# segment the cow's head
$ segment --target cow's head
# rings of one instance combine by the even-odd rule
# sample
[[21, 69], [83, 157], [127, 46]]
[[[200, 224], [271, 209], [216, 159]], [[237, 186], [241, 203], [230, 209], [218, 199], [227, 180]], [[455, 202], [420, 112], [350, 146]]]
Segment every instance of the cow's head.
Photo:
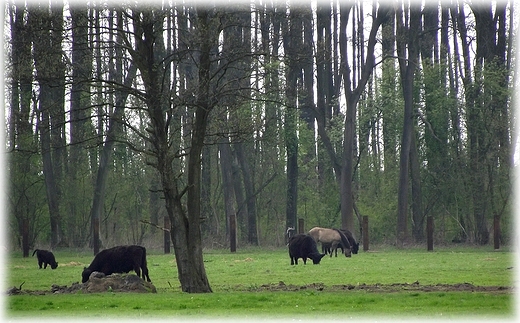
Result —
[[51, 269], [56, 269], [58, 266], [58, 262], [55, 262], [51, 264]]
[[310, 258], [313, 260], [313, 264], [319, 264], [321, 260], [326, 254], [312, 253], [314, 254], [310, 254], [309, 257]]
[[84, 283], [88, 281], [91, 273], [92, 273], [92, 270], [88, 269], [89, 268], [84, 267], [84, 269], [82, 273], [82, 283]]

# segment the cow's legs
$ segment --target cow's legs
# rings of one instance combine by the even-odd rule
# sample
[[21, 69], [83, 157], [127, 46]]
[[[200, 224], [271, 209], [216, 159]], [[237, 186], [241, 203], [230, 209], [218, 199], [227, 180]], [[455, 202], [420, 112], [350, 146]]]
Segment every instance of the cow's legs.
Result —
[[142, 270], [142, 276], [143, 280], [144, 280], [146, 276], [146, 280], [149, 282], [151, 282], [151, 280], [150, 280], [148, 271], [147, 267], [143, 267]]
[[139, 266], [134, 266], [134, 271], [135, 271], [137, 276], [140, 277], [141, 277], [141, 271]]

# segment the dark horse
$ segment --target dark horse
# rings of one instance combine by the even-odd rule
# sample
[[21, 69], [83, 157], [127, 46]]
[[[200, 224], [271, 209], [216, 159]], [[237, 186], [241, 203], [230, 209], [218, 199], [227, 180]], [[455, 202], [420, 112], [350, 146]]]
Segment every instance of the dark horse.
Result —
[[[336, 229], [323, 228], [319, 227], [314, 227], [309, 231], [309, 235], [313, 237], [316, 242], [321, 242], [322, 244], [326, 244], [331, 243], [331, 250], [335, 250], [340, 242], [343, 246], [344, 253], [346, 257], [351, 257], [352, 251], [352, 247], [347, 237], [340, 230]], [[330, 256], [332, 257], [332, 252]]]
[[[354, 254], [358, 254], [359, 248], [359, 244], [354, 238], [352, 234], [349, 230], [339, 229], [347, 238], [352, 248], [352, 253]], [[342, 251], [344, 251], [344, 247], [342, 243], [338, 244], [336, 249], [331, 249], [332, 245], [331, 243], [322, 243], [322, 252], [326, 254], [328, 254], [327, 253], [332, 255], [332, 252], [334, 252], [336, 257], [337, 257], [337, 250], [339, 247]]]

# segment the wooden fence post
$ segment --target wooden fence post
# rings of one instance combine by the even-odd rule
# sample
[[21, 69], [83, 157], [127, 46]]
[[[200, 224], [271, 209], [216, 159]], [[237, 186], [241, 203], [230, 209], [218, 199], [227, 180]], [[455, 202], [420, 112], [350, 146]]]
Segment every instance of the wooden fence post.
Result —
[[305, 230], [304, 227], [305, 229], [304, 223], [304, 219], [300, 218], [298, 220], [298, 232], [299, 234], [303, 234]]
[[28, 219], [24, 218], [22, 221], [22, 241], [23, 257], [29, 257], [29, 223]]
[[236, 214], [233, 214], [229, 216], [229, 224], [230, 244], [230, 252], [234, 253], [235, 251], [236, 253], [237, 243], [237, 237], [236, 218]]
[[169, 217], [168, 215], [164, 216], [164, 228], [166, 229], [170, 229], [167, 231], [165, 230], [163, 231], [164, 235], [164, 253], [166, 254], [170, 254], [171, 236], [171, 227]]
[[494, 214], [494, 249], [496, 250], [500, 249], [500, 217], [497, 215], [499, 214]]
[[433, 251], [433, 218], [432, 216], [428, 216], [427, 219], [427, 250], [429, 251]]
[[363, 247], [363, 251], [368, 251], [369, 249], [369, 239], [368, 220], [368, 216], [363, 216], [362, 223], [362, 231]]

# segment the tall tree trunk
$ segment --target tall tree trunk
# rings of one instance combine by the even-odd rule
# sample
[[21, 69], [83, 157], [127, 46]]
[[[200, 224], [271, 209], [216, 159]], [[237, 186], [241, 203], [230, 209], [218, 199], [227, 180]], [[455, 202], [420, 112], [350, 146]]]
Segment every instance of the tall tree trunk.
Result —
[[343, 82], [347, 106], [347, 110], [345, 118], [343, 141], [343, 150], [341, 171], [339, 184], [340, 188], [341, 208], [342, 228], [354, 231], [354, 216], [353, 175], [355, 140], [356, 119], [357, 113], [356, 114], [357, 105], [369, 79], [375, 65], [374, 49], [376, 42], [376, 38], [380, 25], [387, 19], [389, 7], [385, 6], [379, 6], [377, 10], [377, 15], [373, 18], [366, 49], [366, 55], [356, 79], [352, 82], [351, 69], [348, 62], [346, 29], [349, 15], [351, 10], [351, 4], [340, 3], [340, 30], [339, 39], [341, 59], [340, 71]]
[[[101, 242], [99, 236], [99, 227], [102, 216], [106, 193], [106, 184], [109, 173], [110, 165], [113, 153], [113, 148], [117, 138], [122, 134], [122, 117], [124, 116], [125, 104], [129, 93], [123, 90], [116, 91], [115, 112], [110, 116], [106, 138], [101, 154], [95, 182], [93, 199], [91, 211], [91, 225], [93, 237], [92, 240], [94, 254], [98, 253], [101, 246]], [[129, 69], [126, 77], [122, 86], [123, 89], [129, 88], [136, 76], [137, 70], [136, 66], [132, 64]]]
[[419, 5], [414, 3], [404, 9], [409, 10], [410, 22], [406, 25], [403, 24], [403, 11], [399, 8], [396, 15], [397, 27], [397, 47], [401, 79], [404, 101], [404, 112], [403, 129], [401, 143], [399, 180], [398, 199], [397, 232], [397, 244], [402, 247], [408, 237], [407, 231], [408, 209], [409, 166], [409, 162], [413, 132], [413, 87], [415, 72], [419, 54], [417, 37], [421, 19], [421, 11]]
[[201, 189], [200, 185], [201, 175], [201, 156], [208, 123], [208, 117], [214, 103], [211, 102], [210, 84], [211, 80], [210, 73], [210, 52], [216, 41], [216, 32], [209, 29], [214, 27], [210, 22], [211, 18], [208, 11], [204, 8], [199, 7], [197, 10], [197, 17], [201, 34], [201, 44], [199, 66], [199, 82], [197, 104], [195, 112], [194, 128], [192, 134], [191, 146], [188, 159], [188, 180], [187, 201], [188, 225], [187, 231], [188, 253], [191, 264], [190, 271], [195, 271], [196, 275], [192, 273], [187, 277], [181, 277], [181, 285], [184, 285], [183, 280], [190, 286], [186, 292], [212, 292], [205, 272], [202, 254], [202, 245], [200, 227], [200, 195]]
[[233, 184], [239, 181], [233, 178], [232, 162], [233, 157], [230, 144], [228, 139], [224, 138], [219, 144], [220, 158], [220, 163], [222, 175], [225, 211], [229, 232], [230, 252], [236, 252], [237, 244], [237, 212], [235, 206], [235, 192], [236, 190]]
[[79, 223], [78, 218], [82, 210], [80, 208], [82, 204], [78, 202], [77, 197], [81, 196], [81, 183], [84, 183], [83, 179], [90, 179], [89, 175], [90, 171], [88, 155], [88, 146], [89, 142], [91, 125], [90, 120], [90, 110], [92, 106], [90, 98], [90, 85], [92, 69], [92, 53], [89, 47], [89, 20], [88, 7], [76, 6], [70, 8], [72, 28], [72, 82], [70, 98], [70, 161], [68, 169], [68, 175], [66, 180], [68, 189], [64, 192], [68, 200], [66, 221], [68, 230], [67, 235], [68, 245], [75, 245], [74, 241], [78, 235], [77, 229]]
[[246, 149], [251, 151], [246, 143], [236, 143], [234, 145], [236, 157], [240, 167], [244, 183], [245, 197], [245, 207], [247, 207], [247, 240], [250, 245], [258, 245], [257, 218], [256, 217], [256, 205], [255, 190], [252, 171], [248, 155], [245, 151]]
[[[507, 88], [508, 72], [506, 68], [506, 42], [505, 31], [506, 17], [504, 4], [497, 4], [494, 9], [491, 2], [477, 4], [471, 6], [475, 19], [476, 38], [477, 42], [476, 61], [474, 72], [474, 82], [472, 90], [475, 100], [475, 109], [468, 110], [468, 131], [470, 143], [470, 165], [472, 173], [472, 189], [476, 230], [475, 240], [481, 244], [489, 243], [488, 214], [499, 215], [505, 207], [510, 193], [509, 183], [500, 195], [507, 197], [501, 201], [501, 207], [496, 206], [497, 196], [494, 196], [497, 184], [508, 183], [509, 163], [509, 141], [507, 133], [508, 115], [508, 94], [500, 93], [493, 89], [500, 88]], [[495, 170], [497, 164], [504, 165], [500, 173]], [[497, 174], [504, 173], [504, 177], [497, 181]]]
[[[165, 73], [164, 58], [156, 55], [164, 52], [162, 41], [156, 39], [162, 35], [163, 12], [157, 8], [148, 8], [143, 11], [133, 8], [132, 17], [135, 26], [135, 50], [130, 51], [134, 62], [140, 71], [145, 86], [147, 110], [151, 121], [150, 135], [151, 151], [156, 158], [154, 165], [159, 171], [167, 210], [170, 219], [172, 240], [174, 247], [179, 279], [183, 291], [192, 293], [201, 292], [212, 292], [205, 271], [202, 254], [201, 221], [200, 199], [201, 195], [201, 157], [209, 114], [215, 103], [210, 92], [210, 51], [216, 43], [217, 30], [211, 25], [212, 19], [209, 15], [208, 9], [200, 7], [197, 11], [196, 23], [198, 27], [199, 52], [198, 61], [198, 84], [193, 125], [191, 129], [191, 138], [187, 137], [189, 149], [186, 169], [188, 182], [185, 190], [179, 190], [179, 183], [173, 161], [178, 157], [170, 147], [169, 123], [171, 119], [169, 101], [169, 88], [165, 88], [162, 77]], [[187, 193], [187, 210], [184, 210], [182, 201], [183, 193]], [[130, 46], [130, 41], [126, 38], [125, 43]]]
[[[468, 200], [473, 200], [473, 187], [475, 184], [472, 177], [475, 171], [472, 167], [471, 160], [471, 155], [474, 150], [472, 146], [475, 141], [472, 132], [472, 122], [474, 122], [474, 118], [472, 114], [475, 111], [476, 97], [475, 87], [473, 83], [473, 70], [471, 52], [469, 44], [469, 40], [466, 20], [466, 15], [463, 4], [459, 4], [452, 9], [452, 13], [454, 22], [457, 26], [457, 30], [460, 35], [462, 54], [462, 61], [458, 65], [462, 65], [460, 69], [462, 71], [461, 76], [464, 89], [464, 97], [465, 109], [467, 116], [469, 153], [468, 159], [461, 163], [461, 169], [469, 169], [466, 165], [470, 164], [469, 171], [464, 172], [464, 177], [468, 183], [469, 191]], [[471, 211], [471, 204], [468, 205], [464, 220], [465, 228], [464, 236], [470, 239], [470, 243], [475, 239], [474, 217]], [[459, 48], [455, 46], [455, 51]], [[456, 38], [453, 39], [455, 43]]]
[[49, 8], [32, 6], [29, 10], [29, 16], [28, 20], [34, 33], [34, 43], [33, 57], [36, 70], [36, 77], [39, 87], [39, 130], [41, 139], [42, 157], [46, 191], [50, 217], [51, 243], [51, 248], [56, 247], [60, 240], [61, 228], [60, 198], [61, 194], [60, 186], [65, 162], [65, 146], [64, 137], [65, 115], [64, 111], [65, 69], [62, 59], [63, 52], [61, 47], [63, 16], [62, 18], [63, 3], [53, 2], [49, 12]]
[[216, 158], [214, 158], [214, 151], [213, 147], [209, 146], [205, 146], [203, 150], [202, 157], [202, 170], [201, 179], [202, 183], [201, 194], [201, 215], [203, 219], [202, 228], [203, 236], [208, 236], [210, 237], [218, 235], [218, 224], [213, 222], [212, 211], [212, 175]]
[[382, 109], [382, 124], [383, 132], [382, 136], [383, 144], [383, 163], [385, 173], [390, 173], [394, 171], [396, 167], [397, 155], [396, 150], [397, 144], [396, 140], [398, 131], [395, 120], [395, 112], [398, 108], [396, 103], [397, 99], [396, 73], [395, 60], [390, 58], [395, 56], [395, 14], [390, 14], [388, 20], [382, 24], [382, 52], [384, 60], [381, 69], [382, 76], [380, 92]]
[[297, 223], [298, 180], [298, 139], [297, 132], [298, 112], [297, 108], [298, 92], [297, 83], [300, 72], [297, 54], [302, 42], [301, 34], [302, 30], [301, 26], [300, 11], [297, 5], [292, 5], [290, 9], [289, 19], [284, 26], [284, 46], [288, 62], [288, 67], [286, 79], [286, 93], [285, 130], [284, 128], [287, 159], [287, 188], [286, 211], [286, 227], [296, 227]]
[[331, 4], [327, 2], [319, 1], [317, 5], [316, 16], [316, 23], [317, 27], [316, 36], [317, 40], [316, 47], [316, 90], [317, 88], [315, 120], [322, 125], [318, 125], [317, 130], [321, 134], [317, 144], [318, 146], [317, 152], [318, 166], [318, 178], [320, 189], [324, 188], [326, 184], [334, 181], [334, 166], [327, 151], [327, 145], [331, 145], [330, 140], [323, 131], [329, 127], [332, 117], [332, 112], [334, 101], [337, 96], [333, 82], [332, 45], [331, 18]]
[[[445, 177], [446, 168], [449, 163], [446, 159], [447, 155], [447, 140], [446, 136], [448, 123], [448, 115], [446, 106], [440, 102], [446, 98], [447, 93], [441, 93], [442, 86], [439, 78], [441, 65], [439, 61], [439, 47], [437, 33], [439, 27], [438, 14], [438, 3], [434, 2], [433, 4], [429, 4], [423, 8], [423, 18], [422, 35], [420, 46], [420, 50], [423, 75], [424, 108], [427, 125], [424, 136], [426, 148], [426, 158], [428, 162], [428, 170], [434, 177], [433, 189], [437, 191], [433, 196], [442, 196], [445, 190], [442, 177]], [[411, 145], [410, 168], [412, 187], [412, 234], [415, 241], [420, 243], [424, 238], [422, 196], [419, 159], [417, 155], [418, 151], [416, 136], [414, 131]]]
[[420, 171], [420, 163], [418, 151], [419, 149], [418, 144], [416, 139], [417, 135], [417, 131], [414, 131], [411, 138], [410, 155], [410, 173], [412, 188], [412, 217], [413, 221], [412, 226], [412, 232], [415, 242], [419, 243], [424, 241], [424, 215], [422, 201], [422, 189]]
[[353, 231], [354, 226], [352, 177], [353, 171], [353, 155], [355, 131], [356, 124], [355, 121], [358, 98], [353, 96], [351, 88], [352, 84], [350, 75], [351, 71], [348, 61], [347, 48], [347, 26], [352, 4], [340, 3], [340, 32], [339, 39], [341, 59], [340, 71], [344, 84], [345, 95], [347, 103], [347, 109], [345, 119], [343, 139], [343, 149], [341, 173], [339, 182], [340, 190], [341, 216], [342, 228]]
[[24, 239], [30, 239], [30, 232], [24, 232], [28, 227], [31, 215], [31, 198], [28, 192], [33, 183], [32, 175], [36, 173], [32, 166], [33, 160], [36, 156], [37, 146], [34, 140], [33, 126], [30, 120], [33, 75], [32, 74], [33, 67], [31, 51], [32, 34], [26, 21], [27, 10], [25, 6], [13, 4], [9, 9], [12, 48], [11, 57], [12, 67], [10, 116], [8, 129], [9, 133], [8, 142], [8, 151], [13, 152], [11, 162], [13, 166], [9, 175], [13, 187], [10, 191], [20, 192], [18, 197], [13, 199], [14, 203], [11, 211], [17, 219], [20, 237], [22, 237], [22, 250], [24, 258], [29, 256], [30, 241]]

